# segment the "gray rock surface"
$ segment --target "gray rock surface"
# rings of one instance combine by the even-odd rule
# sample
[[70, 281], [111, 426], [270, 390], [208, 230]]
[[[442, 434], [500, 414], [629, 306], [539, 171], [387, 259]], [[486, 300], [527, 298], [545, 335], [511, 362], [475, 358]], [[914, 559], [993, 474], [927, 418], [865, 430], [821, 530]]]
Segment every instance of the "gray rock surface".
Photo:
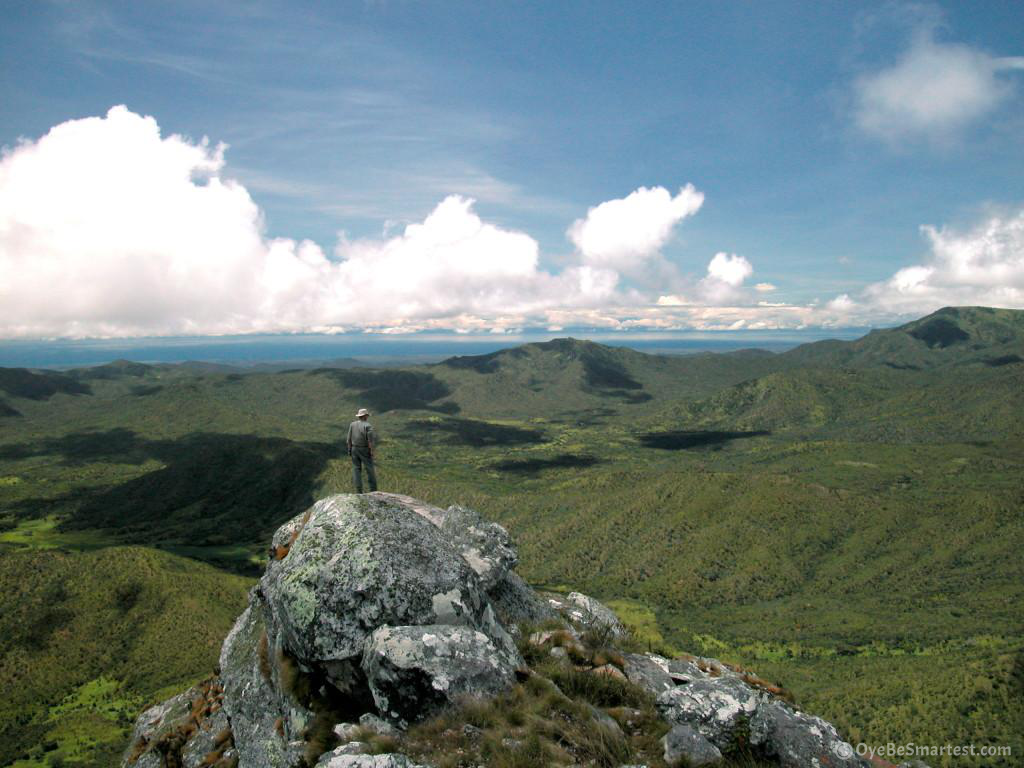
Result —
[[[271, 561], [260, 585], [268, 611], [268, 619], [283, 646], [300, 659], [344, 670], [361, 655], [365, 640], [380, 625], [450, 624], [467, 626], [490, 634], [497, 625], [477, 577], [453, 544], [427, 519], [393, 500], [374, 495], [344, 495], [330, 496], [316, 503], [308, 514], [299, 517], [306, 520], [284, 559]], [[344, 686], [343, 673], [332, 674]]]
[[208, 758], [221, 753], [220, 747], [230, 736], [230, 724], [226, 713], [221, 709], [201, 722], [181, 750], [183, 768], [205, 768], [211, 764]]
[[797, 711], [780, 701], [766, 698], [759, 705], [750, 722], [750, 735], [751, 743], [763, 745], [766, 754], [776, 759], [783, 768], [800, 768], [811, 765], [827, 765], [833, 768], [865, 768], [870, 765], [869, 761], [857, 755], [853, 747], [842, 739], [832, 725], [820, 718]]
[[711, 678], [677, 686], [660, 694], [656, 700], [657, 709], [670, 725], [687, 725], [693, 728], [709, 741], [721, 749], [727, 748], [733, 741], [736, 728], [754, 715], [764, 695], [739, 680], [730, 678]]
[[137, 720], [121, 765], [133, 768], [165, 768], [164, 754], [170, 754], [181, 768], [199, 768], [213, 764], [211, 758], [219, 758], [230, 745], [231, 734], [227, 715], [219, 706], [219, 683], [214, 681], [203, 686], [197, 686], [143, 712]]
[[630, 653], [626, 653], [622, 655], [625, 662], [623, 669], [628, 681], [656, 696], [676, 686], [667, 670], [667, 665], [660, 664], [653, 655]]
[[160, 738], [187, 723], [191, 713], [191, 704], [198, 692], [194, 687], [146, 710], [137, 719], [126, 752], [122, 760], [122, 766], [132, 766], [136, 768], [162, 768], [163, 761], [158, 751], [152, 748]]
[[518, 564], [518, 555], [505, 528], [496, 523], [485, 520], [475, 511], [457, 505], [447, 508], [440, 528], [449, 540], [453, 542], [469, 565], [477, 573], [486, 591], [494, 588]]
[[441, 530], [480, 578], [486, 591], [494, 587], [517, 565], [518, 555], [505, 528], [498, 524], [486, 520], [476, 511], [457, 505], [442, 509], [401, 494], [374, 492], [371, 496], [391, 503], [395, 503], [415, 512]]
[[220, 657], [221, 677], [224, 687], [224, 708], [230, 721], [241, 766], [256, 768], [274, 768], [293, 765], [302, 751], [293, 745], [312, 718], [312, 713], [286, 701], [274, 679], [274, 656], [276, 652], [267, 636], [258, 596], [255, 592], [250, 595], [250, 604], [241, 615], [223, 643]]
[[323, 755], [316, 764], [315, 768], [431, 768], [428, 766], [415, 763], [406, 756], [401, 754], [365, 755], [352, 755], [336, 750]]
[[485, 634], [465, 627], [435, 625], [431, 626], [382, 627], [374, 632], [364, 651], [362, 666], [378, 709], [386, 717], [403, 725], [422, 718], [465, 696], [493, 696], [514, 683], [516, 669], [523, 664], [521, 657], [496, 646]]
[[555, 618], [558, 614], [549, 603], [538, 596], [515, 571], [509, 571], [504, 577], [488, 590], [487, 595], [498, 619], [510, 632], [518, 631], [517, 625], [522, 622], [538, 623]]
[[618, 639], [626, 636], [626, 629], [613, 611], [595, 599], [578, 592], [571, 592], [565, 598], [549, 597], [548, 602], [552, 607], [566, 618], [584, 629], [601, 630], [607, 631], [612, 639]]
[[689, 725], [676, 725], [661, 739], [664, 750], [664, 761], [670, 765], [674, 765], [685, 759], [686, 765], [692, 768], [719, 764], [722, 760], [722, 754], [720, 750]]

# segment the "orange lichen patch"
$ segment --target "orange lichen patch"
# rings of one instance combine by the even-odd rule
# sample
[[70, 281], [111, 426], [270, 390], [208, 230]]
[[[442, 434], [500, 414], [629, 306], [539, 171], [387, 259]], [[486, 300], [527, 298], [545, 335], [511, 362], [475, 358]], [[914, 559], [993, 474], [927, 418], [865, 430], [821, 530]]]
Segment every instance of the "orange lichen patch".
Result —
[[274, 730], [283, 741], [285, 739], [284, 724], [283, 717], [278, 717], [274, 723]]
[[261, 634], [258, 643], [258, 664], [261, 675], [265, 681], [270, 682], [272, 679], [272, 671], [270, 663], [269, 648], [269, 641], [265, 629]]
[[309, 509], [304, 515], [298, 526], [291, 533], [287, 544], [275, 547], [273, 554], [274, 559], [278, 561], [283, 560], [289, 553], [291, 548], [294, 544], [304, 527], [308, 523], [313, 509]]

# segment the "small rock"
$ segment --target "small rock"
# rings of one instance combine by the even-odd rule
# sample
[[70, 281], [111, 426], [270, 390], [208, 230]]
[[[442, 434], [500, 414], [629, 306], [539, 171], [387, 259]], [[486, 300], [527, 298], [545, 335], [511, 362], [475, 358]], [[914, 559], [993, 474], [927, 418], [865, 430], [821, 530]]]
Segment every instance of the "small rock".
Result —
[[515, 571], [509, 571], [503, 578], [488, 589], [487, 595], [498, 618], [510, 632], [518, 630], [518, 624], [523, 622], [538, 623], [554, 618], [558, 615], [549, 604], [534, 592]]
[[345, 722], [334, 725], [333, 731], [339, 742], [344, 743], [352, 741], [356, 731], [360, 728], [360, 725], [353, 723], [343, 723]]
[[685, 759], [687, 765], [696, 768], [703, 766], [719, 764], [722, 760], [722, 752], [693, 728], [687, 725], [675, 725], [662, 739], [664, 751], [664, 760], [671, 766]]

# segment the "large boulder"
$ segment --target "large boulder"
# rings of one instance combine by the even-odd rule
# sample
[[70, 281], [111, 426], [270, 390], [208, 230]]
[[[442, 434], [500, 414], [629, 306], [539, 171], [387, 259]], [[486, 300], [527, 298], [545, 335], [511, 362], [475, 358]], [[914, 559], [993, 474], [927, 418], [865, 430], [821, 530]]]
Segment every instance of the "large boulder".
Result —
[[464, 697], [494, 696], [514, 683], [516, 669], [524, 664], [518, 654], [498, 647], [483, 633], [464, 627], [434, 625], [428, 626], [383, 627], [375, 631], [366, 645], [362, 665], [378, 709], [383, 715], [402, 725], [422, 718]]
[[478, 577], [449, 538], [422, 515], [392, 499], [371, 495], [336, 495], [317, 502], [309, 511], [290, 524], [288, 553], [271, 561], [260, 584], [272, 630], [285, 649], [303, 662], [325, 665], [336, 683], [348, 685], [353, 665], [361, 657], [365, 640], [380, 626], [439, 624], [464, 626], [483, 631], [501, 644], [510, 642], [495, 620]]

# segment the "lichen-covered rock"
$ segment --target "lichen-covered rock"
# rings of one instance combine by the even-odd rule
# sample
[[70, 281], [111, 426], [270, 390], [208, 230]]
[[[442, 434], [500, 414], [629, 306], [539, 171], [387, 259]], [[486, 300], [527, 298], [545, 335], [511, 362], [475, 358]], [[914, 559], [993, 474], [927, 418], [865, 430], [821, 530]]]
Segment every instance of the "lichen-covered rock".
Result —
[[[182, 764], [183, 768], [204, 768], [218, 764], [232, 742], [233, 736], [225, 710], [221, 709], [199, 722], [195, 731], [181, 750]], [[227, 765], [226, 760], [221, 765]]]
[[317, 763], [315, 768], [430, 768], [430, 766], [415, 763], [406, 756], [401, 754], [363, 755], [353, 755], [344, 753], [341, 747], [337, 750], [323, 755]]
[[657, 707], [665, 720], [672, 725], [689, 725], [709, 741], [721, 749], [725, 749], [733, 743], [737, 726], [748, 721], [757, 710], [761, 699], [764, 695], [737, 679], [725, 677], [698, 680], [674, 687], [660, 694], [656, 700]]
[[197, 692], [194, 687], [146, 710], [137, 718], [128, 747], [121, 764], [126, 768], [162, 768], [162, 759], [160, 753], [155, 747], [161, 738], [175, 730], [186, 726], [191, 716], [191, 704]]
[[676, 686], [667, 670], [667, 663], [663, 665], [654, 659], [658, 658], [663, 662], [667, 661], [649, 654], [624, 653], [623, 658], [625, 662], [623, 669], [628, 681], [656, 696]]
[[539, 623], [557, 617], [557, 613], [548, 602], [539, 597], [523, 580], [515, 571], [510, 571], [487, 591], [487, 596], [499, 621], [510, 631], [518, 631], [517, 625], [522, 622]]
[[552, 608], [557, 611], [570, 621], [584, 629], [597, 630], [607, 632], [611, 639], [619, 639], [626, 636], [626, 629], [613, 611], [595, 599], [578, 592], [571, 592], [565, 598], [549, 597], [548, 601]]
[[375, 631], [366, 645], [362, 665], [378, 709], [383, 715], [403, 725], [423, 718], [464, 696], [490, 696], [501, 692], [514, 682], [516, 669], [524, 663], [518, 654], [498, 647], [483, 633], [464, 627], [435, 625], [426, 626], [383, 627]]
[[123, 768], [162, 768], [169, 764], [179, 765], [183, 768], [195, 768], [227, 765], [220, 760], [231, 745], [232, 735], [227, 717], [220, 705], [220, 683], [216, 680], [208, 680], [145, 711], [138, 718], [122, 763]]
[[447, 508], [440, 529], [459, 550], [465, 560], [478, 575], [486, 591], [496, 586], [518, 564], [518, 555], [505, 528], [498, 524], [484, 520], [476, 511], [455, 505]]
[[312, 717], [311, 713], [286, 700], [275, 683], [273, 665], [275, 651], [271, 646], [261, 614], [259, 596], [251, 593], [250, 604], [241, 615], [223, 643], [220, 659], [221, 675], [224, 688], [224, 707], [230, 720], [240, 764], [244, 768], [285, 768], [296, 763], [302, 751], [294, 743]]
[[486, 591], [496, 586], [518, 563], [518, 555], [505, 528], [496, 523], [487, 521], [476, 511], [457, 505], [442, 509], [401, 494], [374, 492], [371, 496], [384, 501], [400, 505], [418, 514], [440, 529], [477, 574]]
[[689, 725], [674, 725], [671, 730], [663, 737], [664, 759], [667, 764], [674, 765], [685, 759], [685, 765], [695, 768], [702, 766], [715, 765], [722, 761], [722, 754], [720, 750], [697, 731]]
[[489, 633], [496, 623], [477, 576], [439, 528], [408, 507], [378, 495], [345, 495], [324, 498], [300, 518], [301, 528], [283, 560], [270, 562], [260, 585], [274, 632], [286, 649], [304, 662], [332, 665], [341, 670], [361, 655], [365, 639], [378, 627], [385, 625], [450, 624], [466, 626]]
[[766, 754], [776, 759], [783, 768], [802, 768], [813, 765], [827, 765], [833, 768], [865, 768], [871, 764], [865, 758], [858, 756], [852, 746], [839, 736], [834, 726], [820, 718], [797, 711], [780, 701], [767, 699], [759, 704], [749, 723], [751, 743], [762, 745]]

